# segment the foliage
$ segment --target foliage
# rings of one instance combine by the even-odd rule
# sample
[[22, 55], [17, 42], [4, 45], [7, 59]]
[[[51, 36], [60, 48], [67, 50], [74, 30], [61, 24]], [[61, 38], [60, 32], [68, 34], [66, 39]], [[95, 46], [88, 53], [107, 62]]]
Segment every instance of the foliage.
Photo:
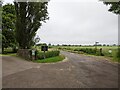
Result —
[[23, 49], [27, 49], [32, 48], [30, 47], [34, 44], [33, 40], [36, 34], [36, 31], [41, 27], [42, 23], [42, 22], [46, 22], [47, 18], [48, 20], [48, 15], [47, 8], [48, 2], [14, 2], [15, 6], [16, 16], [16, 38], [19, 44], [19, 47]]
[[49, 63], [61, 61], [65, 58], [64, 56], [60, 55], [61, 56], [57, 56], [53, 57], [40, 60], [36, 60], [33, 62], [42, 63]]
[[[47, 58], [52, 57], [59, 56], [60, 52], [58, 51], [47, 51], [45, 54], [46, 59]], [[40, 59], [44, 59], [44, 52], [38, 51], [37, 54], [37, 58]]]
[[[58, 49], [67, 51], [75, 53], [84, 54], [84, 53], [87, 54], [95, 55], [100, 56], [110, 57], [111, 59], [117, 61], [115, 60], [120, 60], [120, 46], [118, 49], [118, 46], [97, 46], [97, 50], [95, 54], [95, 47], [93, 46], [78, 46], [80, 47], [76, 46], [77, 47], [73, 46], [61, 46], [57, 47], [59, 46], [55, 46], [52, 48], [58, 48]], [[109, 53], [110, 48], [112, 51], [112, 53]], [[102, 48], [102, 53], [100, 52], [100, 48]]]
[[104, 4], [109, 5], [110, 5], [110, 9], [108, 11], [112, 12], [116, 14], [120, 14], [120, 1], [118, 2], [104, 2]]
[[15, 21], [16, 19], [15, 14], [15, 10], [14, 5], [10, 4], [5, 5], [3, 6], [2, 19], [2, 48], [4, 51], [4, 48], [10, 47], [14, 47], [16, 43], [15, 34]]
[[[2, 16], [1, 18], [2, 14], [2, 6], [0, 1], [0, 32], [2, 28]], [[1, 31], [0, 33], [1, 35]]]
[[73, 50], [76, 51], [81, 52], [94, 55], [103, 56], [105, 55], [98, 49], [97, 50], [94, 48], [77, 48]]
[[[74, 49], [74, 51], [79, 51], [89, 54], [96, 54], [96, 50], [95, 49], [87, 48], [80, 48], [78, 49]], [[97, 50], [97, 52], [98, 52], [98, 51]]]
[[0, 55], [2, 52], [2, 48], [1, 50], [2, 46], [2, 35], [0, 30]]
[[6, 47], [11, 46], [12, 48], [13, 44], [14, 42], [15, 44], [15, 40], [14, 33], [13, 32], [6, 29], [4, 29], [2, 33], [2, 45], [4, 48], [8, 48]]
[[120, 62], [120, 46], [118, 46], [118, 49], [117, 56], [116, 56], [119, 62]]
[[45, 43], [40, 43], [35, 46], [47, 46], [47, 44]]

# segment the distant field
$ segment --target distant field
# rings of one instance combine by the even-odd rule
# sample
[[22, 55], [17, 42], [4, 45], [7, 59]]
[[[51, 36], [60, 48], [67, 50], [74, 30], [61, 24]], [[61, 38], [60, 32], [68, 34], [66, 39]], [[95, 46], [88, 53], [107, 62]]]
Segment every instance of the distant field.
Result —
[[[116, 60], [118, 50], [118, 46], [97, 46], [97, 51], [100, 51], [100, 48], [102, 48], [102, 53], [105, 55], [103, 56], [110, 57], [114, 60]], [[94, 51], [95, 47], [96, 46], [54, 46], [54, 48], [56, 48], [69, 51], [71, 52], [75, 52], [75, 50], [79, 49], [77, 50], [81, 49], [85, 49], [88, 48], [89, 49], [93, 49]], [[109, 53], [109, 51], [110, 50], [113, 52]], [[77, 51], [76, 50], [76, 52], [77, 52]], [[78, 52], [79, 54], [79, 51]]]

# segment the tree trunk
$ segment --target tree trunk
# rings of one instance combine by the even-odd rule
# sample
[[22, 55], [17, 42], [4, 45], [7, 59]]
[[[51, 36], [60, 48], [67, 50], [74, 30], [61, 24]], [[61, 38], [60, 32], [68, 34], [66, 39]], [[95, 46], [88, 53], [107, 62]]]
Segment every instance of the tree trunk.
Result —
[[2, 53], [4, 53], [4, 47], [2, 47]]

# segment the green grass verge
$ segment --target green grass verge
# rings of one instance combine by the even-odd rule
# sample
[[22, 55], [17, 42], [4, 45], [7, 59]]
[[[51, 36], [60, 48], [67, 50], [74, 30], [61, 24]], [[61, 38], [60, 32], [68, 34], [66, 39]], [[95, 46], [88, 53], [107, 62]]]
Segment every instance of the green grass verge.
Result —
[[13, 53], [9, 54], [0, 54], [0, 56], [13, 56], [17, 57], [16, 53]]
[[65, 56], [61, 55], [59, 56], [54, 57], [43, 59], [39, 60], [35, 60], [32, 62], [43, 63], [50, 63], [62, 61], [64, 58], [65, 60]]

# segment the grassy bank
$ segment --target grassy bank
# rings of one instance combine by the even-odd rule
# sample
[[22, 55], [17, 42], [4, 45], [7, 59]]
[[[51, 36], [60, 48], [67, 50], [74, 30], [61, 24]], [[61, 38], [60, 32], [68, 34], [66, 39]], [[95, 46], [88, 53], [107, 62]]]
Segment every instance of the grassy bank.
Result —
[[62, 61], [65, 57], [62, 55], [58, 56], [57, 56], [49, 58], [39, 60], [38, 58], [38, 60], [34, 60], [33, 62], [42, 63], [50, 63]]

